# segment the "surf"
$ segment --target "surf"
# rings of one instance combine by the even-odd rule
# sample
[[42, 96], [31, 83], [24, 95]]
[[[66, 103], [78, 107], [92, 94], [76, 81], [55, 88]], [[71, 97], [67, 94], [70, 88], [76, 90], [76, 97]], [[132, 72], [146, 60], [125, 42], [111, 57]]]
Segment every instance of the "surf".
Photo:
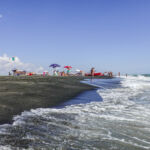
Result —
[[[103, 99], [100, 101], [94, 100], [94, 96], [89, 98], [92, 100], [85, 103], [68, 103], [61, 108], [49, 108], [45, 109], [41, 108], [28, 111], [24, 112], [20, 115], [14, 117], [14, 121], [12, 125], [0, 125], [0, 143], [1, 147], [13, 149], [17, 148], [22, 149], [24, 148], [29, 149], [45, 148], [58, 149], [93, 149], [97, 150], [101, 149], [106, 150], [110, 149], [113, 150], [124, 150], [128, 149], [133, 150], [145, 150], [150, 149], [150, 93], [149, 95], [150, 87], [150, 77], [140, 76], [127, 76], [129, 77], [124, 77], [109, 79], [99, 79], [101, 80], [96, 79], [91, 82], [89, 79], [83, 82], [87, 84], [92, 84], [98, 87], [96, 93]], [[81, 97], [77, 97], [76, 100], [77, 100]], [[14, 142], [11, 141], [15, 141], [15, 145]]]

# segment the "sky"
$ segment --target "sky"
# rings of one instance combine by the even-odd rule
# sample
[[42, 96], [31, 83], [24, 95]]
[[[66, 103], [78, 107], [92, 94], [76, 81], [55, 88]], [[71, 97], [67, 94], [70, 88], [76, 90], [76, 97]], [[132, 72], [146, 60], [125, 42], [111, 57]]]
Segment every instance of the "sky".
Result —
[[95, 67], [97, 72], [111, 71], [125, 73], [150, 73], [149, 67], [150, 61], [149, 57], [150, 53], [150, 0], [0, 0], [0, 74], [2, 73], [3, 67], [7, 71], [10, 66], [9, 57], [16, 56], [22, 64], [19, 68], [30, 70], [48, 70], [48, 66], [53, 63], [59, 63], [62, 67], [65, 65], [71, 65], [71, 66], [85, 71], [89, 71], [91, 67]]

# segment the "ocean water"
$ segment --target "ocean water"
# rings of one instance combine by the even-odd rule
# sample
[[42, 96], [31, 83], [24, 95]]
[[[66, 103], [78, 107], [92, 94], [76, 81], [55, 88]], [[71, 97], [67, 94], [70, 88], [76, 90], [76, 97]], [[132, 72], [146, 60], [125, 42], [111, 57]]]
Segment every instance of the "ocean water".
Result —
[[93, 84], [99, 88], [95, 91], [87, 92], [66, 103], [55, 108], [37, 109], [22, 113], [22, 115], [14, 117], [14, 123], [11, 125], [0, 125], [0, 150], [20, 150], [24, 149], [35, 150], [47, 150], [51, 149], [58, 150], [150, 150], [150, 77], [140, 76], [130, 76], [105, 80], [99, 79], [101, 80], [96, 79], [91, 82], [90, 80], [82, 81], [88, 84]]

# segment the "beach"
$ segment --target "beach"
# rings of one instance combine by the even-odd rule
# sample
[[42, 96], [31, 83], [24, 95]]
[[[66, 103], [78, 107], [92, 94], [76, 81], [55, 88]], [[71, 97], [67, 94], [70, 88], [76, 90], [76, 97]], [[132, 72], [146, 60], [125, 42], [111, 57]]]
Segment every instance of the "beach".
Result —
[[85, 79], [85, 77], [76, 76], [68, 77], [57, 77], [49, 76], [45, 77], [41, 76], [21, 76], [17, 77], [7, 76], [2, 76], [4, 77], [0, 77], [0, 124], [8, 123], [12, 123], [12, 118], [16, 115], [22, 114], [21, 113], [21, 112], [32, 109], [39, 108], [48, 108], [56, 106], [74, 97], [80, 93], [87, 90], [91, 90], [95, 88], [95, 87], [85, 84], [79, 82]]
[[[9, 86], [15, 84], [17, 87], [7, 89], [7, 93], [11, 93], [17, 89], [23, 97], [19, 96], [16, 102], [16, 100], [17, 94], [13, 98], [12, 103], [8, 102], [8, 97], [6, 106], [18, 110], [13, 118], [12, 124], [0, 124], [0, 149], [14, 150], [35, 149], [37, 150], [68, 149], [105, 150], [111, 149], [112, 150], [148, 150], [150, 147], [150, 103], [149, 99], [150, 95], [149, 91], [150, 87], [150, 78], [143, 76], [128, 76], [128, 78], [125, 77], [108, 79], [99, 79], [87, 80], [83, 77], [67, 77], [63, 78], [55, 77], [19, 77], [15, 78], [5, 77], [1, 77], [1, 85], [5, 83], [5, 92], [6, 90], [7, 81]], [[43, 97], [47, 92], [48, 96]], [[89, 84], [95, 85], [91, 87]], [[18, 99], [25, 97], [19, 101]], [[5, 117], [9, 117], [8, 113]], [[11, 117], [8, 121], [12, 121]], [[79, 82], [83, 81], [85, 84]], [[46, 101], [47, 97], [50, 99]], [[25, 94], [21, 93], [22, 90]], [[79, 90], [75, 89], [79, 87]]]

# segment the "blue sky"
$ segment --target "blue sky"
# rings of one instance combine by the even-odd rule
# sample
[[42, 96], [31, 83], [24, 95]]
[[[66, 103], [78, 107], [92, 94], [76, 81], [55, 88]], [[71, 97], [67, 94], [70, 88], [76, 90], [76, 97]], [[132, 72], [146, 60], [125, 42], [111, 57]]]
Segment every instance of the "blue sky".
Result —
[[82, 69], [86, 71], [94, 66], [97, 71], [110, 71], [128, 73], [150, 73], [149, 69], [150, 59], [150, 4], [150, 0], [0, 0], [0, 55], [5, 53], [10, 56], [17, 56], [24, 62], [29, 62], [33, 64], [41, 65], [47, 70], [49, 64], [56, 63], [63, 65], [71, 65], [76, 68]]

